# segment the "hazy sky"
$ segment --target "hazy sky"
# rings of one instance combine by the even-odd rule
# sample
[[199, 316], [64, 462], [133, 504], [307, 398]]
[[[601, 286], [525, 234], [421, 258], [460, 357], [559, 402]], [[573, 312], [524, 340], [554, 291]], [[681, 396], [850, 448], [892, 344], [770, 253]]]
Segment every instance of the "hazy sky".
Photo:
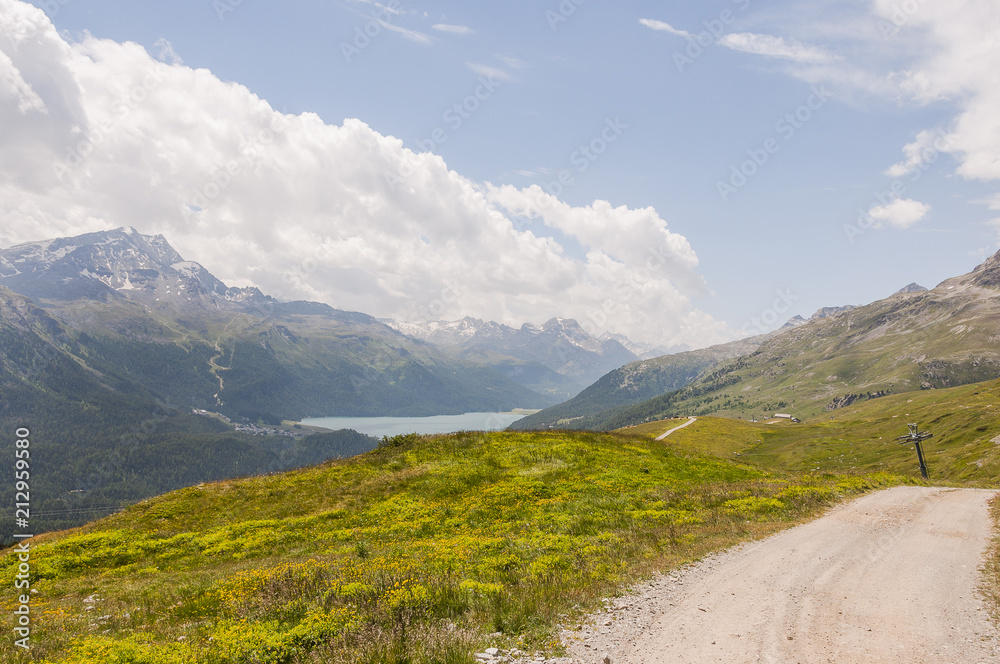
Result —
[[1000, 196], [1000, 4], [993, 0], [622, 2], [583, 0], [502, 2], [185, 0], [131, 2], [104, 0], [0, 1], [0, 246], [123, 226], [165, 235], [186, 259], [200, 262], [230, 285], [254, 284], [279, 297], [321, 300], [342, 308], [414, 321], [475, 316], [516, 324], [573, 316], [594, 332], [618, 331], [638, 340], [699, 346], [752, 332], [824, 306], [868, 303], [916, 280], [926, 286], [969, 270], [998, 247]]

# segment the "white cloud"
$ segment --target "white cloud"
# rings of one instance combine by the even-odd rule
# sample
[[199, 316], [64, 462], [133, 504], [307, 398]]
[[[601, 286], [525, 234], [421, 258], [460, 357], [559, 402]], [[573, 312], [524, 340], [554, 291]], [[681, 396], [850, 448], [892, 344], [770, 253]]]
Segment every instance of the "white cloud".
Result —
[[874, 207], [869, 210], [869, 216], [877, 222], [877, 227], [882, 227], [886, 224], [892, 227], [903, 229], [908, 228], [927, 216], [931, 208], [929, 205], [910, 199], [899, 198], [887, 204]]
[[945, 99], [958, 105], [959, 113], [949, 129], [950, 150], [960, 161], [958, 172], [968, 179], [991, 180], [1000, 179], [1000, 98], [1000, 51], [995, 44], [1000, 21], [995, 0], [958, 0], [947, 3], [923, 3], [913, 12], [900, 16], [898, 7], [886, 0], [877, 0], [874, 4], [876, 14], [881, 20], [900, 24], [898, 38], [917, 33], [921, 38], [920, 45], [912, 62], [898, 74], [902, 88], [915, 102], [923, 104]]
[[[0, 0], [0, 50], [3, 81], [19, 76], [49, 110], [18, 110], [19, 96], [0, 88], [0, 245], [131, 225], [146, 233], [163, 233], [187, 259], [199, 261], [229, 284], [254, 284], [274, 295], [323, 301], [341, 308], [406, 319], [476, 316], [514, 324], [543, 321], [554, 315], [576, 318], [595, 331], [616, 330], [642, 341], [701, 346], [732, 337], [726, 327], [695, 307], [691, 299], [706, 293], [694, 249], [651, 208], [634, 210], [602, 201], [576, 208], [549, 196], [536, 187], [525, 190], [477, 183], [451, 170], [440, 156], [405, 149], [401, 140], [378, 133], [358, 119], [331, 126], [312, 113], [291, 116], [277, 112], [243, 86], [222, 81], [207, 70], [159, 62], [138, 45], [86, 37], [80, 43], [66, 44], [39, 9], [15, 0]], [[519, 225], [519, 214], [533, 215], [530, 227]]]
[[462, 36], [467, 36], [475, 33], [475, 30], [466, 26], [443, 24], [438, 23], [431, 26], [434, 30]]
[[803, 66], [791, 72], [811, 82], [827, 81], [910, 105], [949, 104], [954, 108], [954, 117], [940, 128], [923, 132], [903, 148], [904, 158], [886, 171], [889, 176], [898, 177], [923, 167], [938, 153], [949, 153], [958, 160], [957, 173], [968, 179], [987, 181], [1000, 179], [1000, 99], [1000, 51], [997, 47], [1000, 14], [996, 0], [955, 0], [951, 2], [922, 2], [901, 3], [896, 0], [869, 0], [861, 6], [865, 16], [844, 20], [842, 27], [857, 35], [852, 42], [841, 34], [839, 51], [850, 56], [825, 67]]
[[800, 63], [818, 64], [832, 62], [834, 56], [817, 47], [771, 35], [748, 33], [733, 33], [722, 36], [718, 43], [733, 50], [768, 57], [789, 60]]
[[[868, 107], [871, 95], [909, 106], [935, 105], [939, 111], [951, 106], [953, 118], [923, 132], [902, 148], [903, 158], [885, 171], [890, 177], [902, 177], [924, 168], [944, 153], [957, 159], [957, 173], [968, 180], [1000, 181], [1000, 51], [996, 40], [1000, 29], [1000, 14], [996, 0], [955, 0], [951, 2], [868, 0], [858, 3], [800, 1], [793, 9], [773, 13], [770, 22], [773, 29], [804, 36], [837, 52], [838, 59], [822, 62], [822, 49], [811, 63], [808, 57], [790, 63], [785, 71], [810, 83], [827, 83], [834, 86], [837, 98], [850, 104], [853, 93], [859, 93], [860, 107]], [[733, 48], [735, 35], [726, 35], [721, 42]], [[754, 41], [747, 39], [746, 51]]]
[[401, 35], [406, 38], [414, 42], [424, 45], [429, 45], [433, 43], [433, 39], [428, 35], [421, 32], [411, 30], [385, 21], [379, 20], [379, 22], [383, 28]]
[[530, 67], [528, 63], [515, 57], [501, 54], [497, 54], [496, 57], [507, 66], [513, 69], [524, 69]]
[[689, 32], [675, 28], [669, 24], [660, 20], [643, 18], [639, 20], [639, 23], [644, 26], [658, 31], [662, 31], [687, 38], [691, 38], [692, 36]]
[[26, 114], [32, 111], [43, 113], [47, 112], [45, 104], [32, 87], [23, 78], [11, 59], [4, 53], [0, 53], [0, 95], [0, 99], [12, 99], [16, 102], [17, 110], [22, 114]]
[[482, 76], [492, 79], [509, 82], [516, 80], [511, 74], [501, 69], [495, 67], [471, 62], [466, 65], [473, 71]]
[[886, 175], [896, 178], [904, 177], [937, 161], [942, 153], [947, 151], [951, 145], [949, 137], [941, 131], [924, 130], [919, 133], [914, 141], [903, 146], [904, 159], [898, 162], [885, 171]]
[[385, 5], [374, 0], [350, 0], [350, 1], [374, 6], [381, 12], [394, 15], [400, 15], [404, 12], [397, 7], [393, 7]]

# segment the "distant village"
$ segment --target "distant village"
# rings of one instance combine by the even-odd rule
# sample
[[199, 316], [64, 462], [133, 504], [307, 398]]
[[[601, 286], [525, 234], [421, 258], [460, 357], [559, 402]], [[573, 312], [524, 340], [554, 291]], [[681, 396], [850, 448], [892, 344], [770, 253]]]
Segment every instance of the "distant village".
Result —
[[227, 416], [201, 409], [193, 409], [192, 412], [198, 415], [218, 419], [232, 426], [235, 431], [246, 433], [253, 435], [282, 436], [295, 438], [307, 436], [308, 432], [296, 431], [292, 431], [276, 428], [269, 428], [261, 427], [255, 424], [233, 423]]

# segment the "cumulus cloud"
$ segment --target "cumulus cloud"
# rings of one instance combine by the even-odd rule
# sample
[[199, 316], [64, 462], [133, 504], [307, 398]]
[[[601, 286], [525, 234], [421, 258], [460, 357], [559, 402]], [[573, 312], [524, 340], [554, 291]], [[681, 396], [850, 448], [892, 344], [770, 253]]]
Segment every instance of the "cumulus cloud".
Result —
[[899, 198], [889, 203], [874, 207], [869, 210], [869, 215], [876, 223], [877, 228], [886, 225], [896, 228], [905, 229], [910, 227], [927, 216], [930, 210], [930, 206], [915, 200]]
[[885, 171], [886, 175], [896, 178], [904, 177], [937, 161], [941, 153], [948, 150], [951, 145], [949, 137], [941, 131], [924, 130], [919, 133], [914, 141], [903, 146], [904, 159], [893, 165]]
[[915, 11], [900, 13], [900, 8], [888, 0], [875, 0], [874, 9], [879, 19], [899, 29], [897, 33], [890, 33], [894, 39], [915, 33], [922, 35], [921, 46], [914, 61], [898, 74], [902, 90], [918, 103], [948, 100], [958, 105], [959, 113], [949, 128], [950, 150], [959, 160], [958, 172], [968, 179], [989, 180], [1000, 179], [1000, 115], [996, 111], [1000, 106], [1000, 50], [996, 48], [997, 27], [1000, 22], [1000, 10], [994, 0], [959, 0], [947, 3], [921, 3]]
[[586, 207], [573, 207], [535, 188], [519, 189], [475, 182], [449, 169], [441, 156], [407, 150], [400, 139], [380, 134], [356, 118], [332, 126], [310, 112], [295, 116], [279, 113], [240, 84], [223, 82], [207, 70], [159, 61], [137, 45], [89, 37], [71, 45], [61, 38], [41, 10], [17, 0], [0, 0], [0, 210], [0, 246], [130, 225], [145, 233], [163, 233], [187, 259], [200, 262], [230, 285], [255, 285], [281, 298], [318, 300], [341, 308], [407, 320], [451, 318], [468, 315], [510, 323], [541, 322], [555, 315], [576, 318], [594, 332], [617, 331], [643, 341], [701, 346], [732, 337], [726, 327], [695, 307], [691, 300], [705, 293], [694, 249], [651, 208], [633, 209], [598, 200]]
[[831, 54], [817, 47], [771, 35], [750, 33], [733, 33], [722, 36], [718, 43], [733, 50], [767, 57], [790, 60], [800, 63], [818, 64], [830, 62], [835, 59]]

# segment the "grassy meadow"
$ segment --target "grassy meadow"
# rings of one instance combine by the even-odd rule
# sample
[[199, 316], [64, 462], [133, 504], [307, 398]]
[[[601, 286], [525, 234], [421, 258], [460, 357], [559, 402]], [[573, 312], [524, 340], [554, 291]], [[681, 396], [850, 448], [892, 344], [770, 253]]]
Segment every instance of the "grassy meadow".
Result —
[[[32, 539], [32, 649], [25, 654], [6, 638], [1, 646], [3, 662], [132, 664], [325, 662], [472, 663], [473, 653], [491, 645], [557, 653], [556, 626], [600, 605], [600, 600], [657, 569], [673, 567], [748, 538], [759, 538], [819, 513], [829, 503], [867, 491], [914, 480], [889, 472], [786, 472], [731, 456], [754, 440], [716, 433], [721, 458], [711, 455], [713, 435], [699, 443], [696, 451], [672, 444], [685, 432], [698, 433], [702, 420], [659, 444], [640, 431], [602, 434], [585, 432], [477, 433], [387, 439], [370, 454], [292, 472], [195, 486], [141, 502], [123, 512], [75, 530]], [[5, 620], [13, 627], [15, 555], [0, 555]]]
[[[709, 454], [748, 462], [760, 467], [795, 473], [821, 472], [852, 473], [882, 471], [919, 478], [917, 458], [912, 444], [898, 444], [896, 437], [908, 434], [907, 423], [912, 422], [935, 435], [923, 444], [930, 482], [936, 484], [960, 484], [964, 486], [997, 487], [1000, 476], [1000, 380], [947, 389], [929, 390], [887, 396], [816, 416], [796, 425], [784, 420], [757, 422], [700, 416], [696, 423], [670, 435], [662, 443], [671, 449]], [[655, 436], [672, 427], [669, 423], [654, 422], [622, 430], [637, 435]]]

